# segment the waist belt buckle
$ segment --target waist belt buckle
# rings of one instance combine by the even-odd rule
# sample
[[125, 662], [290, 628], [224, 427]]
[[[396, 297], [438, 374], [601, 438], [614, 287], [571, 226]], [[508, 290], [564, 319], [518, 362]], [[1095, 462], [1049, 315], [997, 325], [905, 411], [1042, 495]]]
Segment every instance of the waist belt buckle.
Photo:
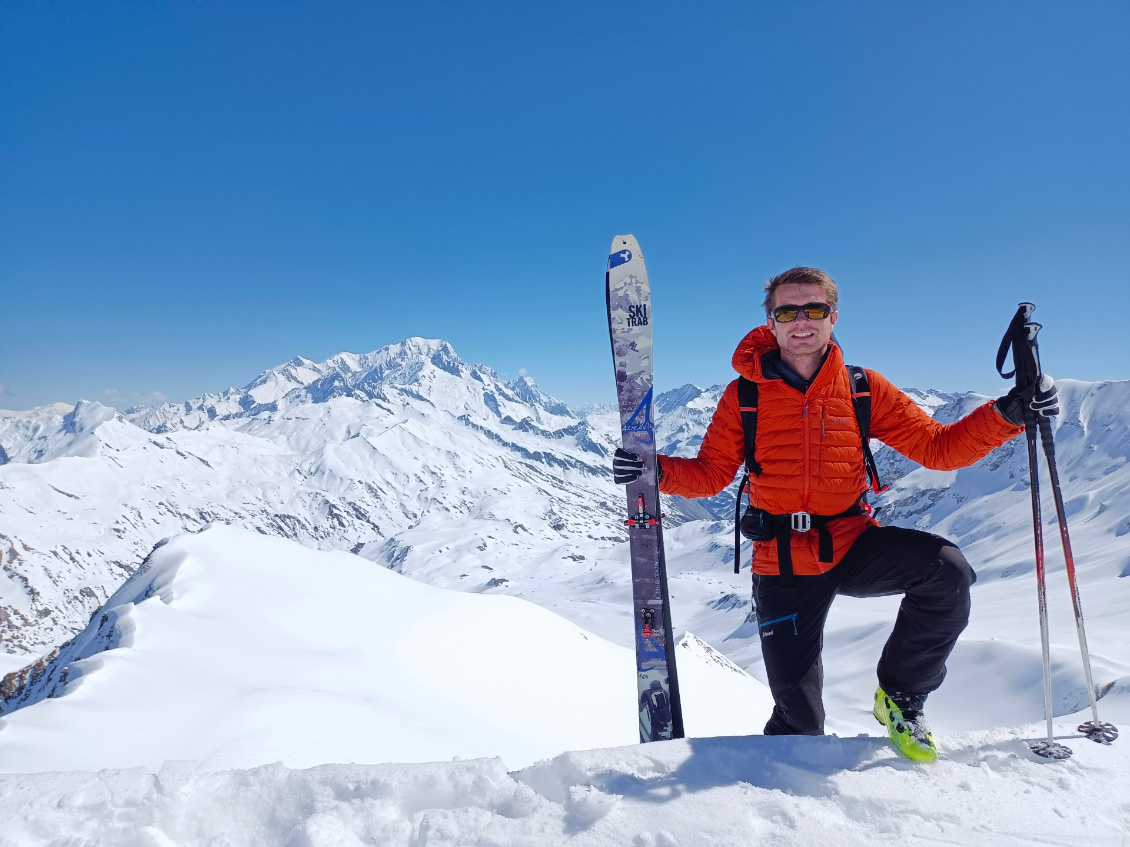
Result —
[[796, 532], [808, 532], [811, 528], [811, 518], [810, 514], [804, 511], [790, 513], [791, 523], [791, 529]]

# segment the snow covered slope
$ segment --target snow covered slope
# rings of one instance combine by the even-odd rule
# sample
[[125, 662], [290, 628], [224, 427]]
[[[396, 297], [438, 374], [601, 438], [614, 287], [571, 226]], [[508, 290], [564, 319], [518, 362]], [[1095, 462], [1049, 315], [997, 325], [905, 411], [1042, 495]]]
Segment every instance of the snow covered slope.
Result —
[[[92, 403], [38, 417], [0, 418], [0, 443], [15, 459], [0, 467], [0, 624], [6, 654], [36, 655], [74, 635], [161, 538], [222, 521], [323, 549], [348, 550], [434, 586], [527, 598], [607, 640], [629, 647], [632, 631], [620, 491], [611, 483], [607, 457], [616, 435], [615, 413], [595, 409], [579, 416], [539, 392], [529, 379], [505, 381], [487, 367], [462, 363], [445, 342], [411, 339], [368, 355], [343, 354], [320, 364], [298, 359], [263, 374], [245, 389], [122, 415]], [[931, 701], [931, 718], [948, 731], [993, 727], [1042, 715], [1026, 461], [1021, 438], [969, 469], [947, 474], [925, 471], [881, 447], [876, 457], [893, 487], [880, 504], [882, 521], [940, 531], [961, 544], [978, 572], [972, 623], [951, 663], [950, 681]], [[1126, 419], [1130, 403], [1130, 382], [1081, 383], [1061, 379], [1064, 411], [1055, 429], [1098, 685], [1104, 687], [1130, 676], [1130, 646], [1123, 612], [1130, 603], [1130, 483]], [[749, 672], [763, 679], [747, 575], [732, 575], [732, 503], [720, 498], [713, 504], [668, 503], [668, 556], [676, 627], [693, 631]], [[854, 601], [844, 597], [834, 606], [827, 631], [827, 696], [832, 729], [845, 733], [868, 729], [874, 665], [894, 615], [895, 600]], [[1047, 525], [1057, 714], [1072, 713], [1085, 697], [1055, 527]], [[660, 443], [672, 452], [693, 453], [721, 389], [684, 386], [657, 398]], [[918, 391], [918, 403], [948, 421], [984, 398]], [[993, 694], [969, 699], [964, 684]]]
[[951, 739], [949, 751], [932, 766], [916, 766], [900, 758], [879, 738], [754, 737], [695, 739], [568, 753], [514, 771], [500, 758], [425, 764], [329, 765], [299, 771], [275, 764], [248, 770], [201, 772], [190, 763], [168, 762], [156, 775], [144, 768], [86, 773], [0, 774], [0, 844], [4, 847], [139, 845], [156, 847], [237, 844], [249, 847], [354, 847], [368, 843], [390, 847], [560, 847], [734, 847], [740, 845], [871, 847], [878, 845], [1060, 845], [1064, 847], [1116, 847], [1130, 840], [1130, 745], [1120, 741], [1110, 748], [1079, 741], [1074, 759], [1057, 765], [1033, 762], [1016, 736], [986, 731]]
[[[0, 621], [6, 678], [0, 731], [0, 842], [7, 844], [352, 844], [805, 845], [834, 833], [834, 843], [1117, 844], [1130, 840], [1130, 741], [1104, 748], [1076, 738], [1074, 759], [1060, 765], [1032, 762], [1021, 739], [1041, 735], [1043, 712], [1024, 442], [1017, 440], [970, 469], [943, 475], [917, 468], [884, 450], [877, 456], [893, 486], [882, 503], [884, 521], [940, 531], [960, 542], [979, 573], [972, 621], [928, 710], [943, 752], [928, 769], [896, 758], [868, 713], [875, 664], [898, 600], [837, 600], [826, 631], [826, 697], [831, 738], [712, 738], [575, 752], [635, 740], [625, 547], [618, 523], [621, 501], [605, 470], [616, 422], [607, 410], [573, 415], [524, 381], [510, 383], [446, 354], [440, 343], [408, 341], [402, 350], [315, 363], [297, 360], [217, 399], [123, 414], [92, 404], [0, 419]], [[1104, 720], [1130, 723], [1130, 512], [1127, 427], [1130, 382], [1061, 383], [1064, 411], [1055, 433]], [[688, 727], [697, 736], [756, 733], [769, 709], [765, 690], [731, 662], [762, 675], [746, 575], [732, 576], [731, 525], [676, 504], [667, 539], [676, 625], [690, 630], [679, 649]], [[1055, 527], [1048, 524], [1056, 735], [1089, 717]], [[667, 449], [692, 454], [719, 389], [682, 388], [659, 399]], [[949, 420], [980, 398], [920, 393], [919, 402]], [[220, 527], [164, 545], [127, 581], [159, 537], [202, 528], [215, 519], [259, 532]], [[542, 671], [539, 637], [566, 643], [569, 655]], [[22, 672], [26, 651], [77, 634], [72, 642]], [[444, 719], [452, 707], [470, 716], [453, 728]]]
[[[148, 767], [158, 770], [166, 760], [193, 760], [209, 770], [282, 762], [296, 768], [331, 762], [418, 762], [501, 755], [511, 765], [523, 765], [573, 749], [634, 743], [638, 737], [633, 655], [532, 603], [515, 598], [449, 591], [411, 580], [348, 553], [317, 552], [288, 541], [223, 526], [160, 545], [79, 635], [41, 664], [6, 677], [0, 693], [0, 772]], [[694, 735], [755, 732], [766, 720], [773, 703], [764, 687], [689, 634], [678, 653], [688, 679], [686, 728]]]
[[[1076, 737], [1071, 761], [1056, 764], [1032, 757], [1022, 739], [1040, 735], [1042, 724], [939, 734], [940, 760], [926, 767], [899, 758], [872, 723], [870, 736], [765, 738], [754, 734], [771, 706], [765, 689], [691, 634], [678, 651], [690, 739], [636, 746], [633, 655], [524, 600], [436, 589], [346, 554], [319, 552], [283, 540], [222, 526], [161, 545], [82, 634], [20, 684], [29, 704], [0, 718], [0, 846], [13, 845], [392, 845], [631, 845], [707, 847], [754, 843], [804, 846], [834, 833], [834, 844], [1119, 844], [1130, 837], [1130, 746], [1121, 741], [1107, 748]], [[1130, 685], [1122, 683], [1103, 699], [1107, 720], [1130, 722]], [[1069, 737], [1082, 712], [1057, 721], [1057, 735]]]

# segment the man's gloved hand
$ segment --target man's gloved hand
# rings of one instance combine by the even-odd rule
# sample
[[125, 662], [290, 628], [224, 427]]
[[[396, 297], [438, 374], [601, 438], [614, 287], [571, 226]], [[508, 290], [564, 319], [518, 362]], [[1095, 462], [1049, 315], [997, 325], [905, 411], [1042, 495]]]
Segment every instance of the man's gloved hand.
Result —
[[1058, 417], [1060, 411], [1057, 388], [1052, 377], [1047, 374], [1042, 374], [1036, 391], [1030, 403], [1031, 408], [1039, 415], [1048, 418]]
[[613, 463], [614, 481], [618, 484], [627, 484], [633, 482], [641, 476], [643, 471], [643, 459], [637, 455], [620, 448], [616, 448]]
[[1021, 426], [1025, 425], [1024, 415], [1025, 395], [1029, 396], [1028, 405], [1036, 414], [1051, 419], [1059, 414], [1058, 393], [1053, 378], [1047, 374], [1042, 374], [1037, 387], [1022, 391], [1015, 387], [996, 401], [995, 407], [1000, 415], [1009, 422]]

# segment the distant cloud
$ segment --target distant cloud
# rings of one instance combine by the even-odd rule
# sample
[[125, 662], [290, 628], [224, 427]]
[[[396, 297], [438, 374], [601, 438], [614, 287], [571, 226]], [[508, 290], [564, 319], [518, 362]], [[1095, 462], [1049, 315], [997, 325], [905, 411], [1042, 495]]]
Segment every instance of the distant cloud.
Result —
[[163, 392], [135, 393], [129, 398], [116, 388], [106, 388], [104, 392], [104, 401], [110, 404], [121, 406], [127, 404], [131, 406], [144, 406], [159, 405], [167, 402], [168, 398]]
[[147, 394], [141, 394], [135, 395], [136, 405], [147, 406], [164, 404], [168, 401], [168, 396], [161, 392], [154, 391]]
[[524, 368], [520, 368], [518, 372], [521, 377], [524, 377], [528, 375], [528, 371]]
[[4, 385], [0, 382], [0, 397], [5, 396], [7, 396], [9, 392], [7, 390]]

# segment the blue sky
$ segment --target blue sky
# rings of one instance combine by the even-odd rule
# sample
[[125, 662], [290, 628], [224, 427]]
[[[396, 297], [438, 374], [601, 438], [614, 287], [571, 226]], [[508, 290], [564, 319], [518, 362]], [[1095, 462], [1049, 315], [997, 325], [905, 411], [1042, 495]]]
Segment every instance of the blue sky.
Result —
[[83, 397], [125, 407], [155, 395], [177, 400], [239, 384], [298, 354], [317, 360], [344, 350], [364, 352], [413, 335], [447, 338], [462, 356], [515, 377], [523, 369], [566, 402], [611, 402], [613, 386], [603, 298], [604, 258], [615, 233], [639, 237], [653, 284], [658, 388], [728, 381], [733, 348], [760, 315], [764, 279], [798, 263], [825, 268], [841, 285], [839, 336], [850, 360], [877, 369], [901, 385], [998, 393], [1007, 387], [992, 367], [998, 341], [1019, 300], [1035, 301], [1045, 368], [1058, 377], [1128, 378], [1124, 306], [1130, 275], [1130, 3], [1012, 3], [680, 3], [12, 2], [0, 5], [0, 406], [16, 409]]

